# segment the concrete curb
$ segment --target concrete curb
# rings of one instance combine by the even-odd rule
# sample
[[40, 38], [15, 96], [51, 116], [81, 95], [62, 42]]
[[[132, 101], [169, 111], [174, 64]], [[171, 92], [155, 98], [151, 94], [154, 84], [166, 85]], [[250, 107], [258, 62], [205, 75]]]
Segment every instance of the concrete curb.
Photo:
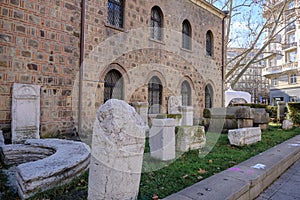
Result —
[[192, 200], [197, 199], [206, 200], [222, 200], [226, 199], [231, 200], [235, 199], [242, 200], [254, 199], [255, 198], [293, 164], [300, 158], [300, 135], [298, 135], [266, 151], [243, 162], [233, 167], [208, 178], [174, 194], [173, 194], [163, 199], [168, 200]]

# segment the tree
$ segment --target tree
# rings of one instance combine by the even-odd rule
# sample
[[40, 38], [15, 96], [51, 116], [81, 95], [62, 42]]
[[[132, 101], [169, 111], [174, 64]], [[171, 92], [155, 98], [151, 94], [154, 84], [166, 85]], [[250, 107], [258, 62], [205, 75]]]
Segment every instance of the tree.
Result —
[[[269, 52], [265, 49], [272, 43], [283, 43], [277, 37], [280, 33], [297, 20], [297, 17], [287, 22], [283, 20], [284, 14], [287, 10], [287, 5], [293, 0], [284, 0], [280, 1], [270, 0], [244, 0], [240, 1], [226, 0], [211, 0], [210, 2], [221, 10], [227, 10], [229, 11], [227, 19], [225, 43], [227, 47], [236, 46], [244, 48], [245, 50], [230, 60], [225, 63], [225, 68], [231, 68], [225, 75], [225, 83], [229, 83], [233, 87], [238, 81], [249, 67], [252, 64], [263, 61], [277, 53], [278, 52]], [[237, 23], [241, 26], [242, 31], [234, 30], [238, 27], [233, 26]], [[263, 53], [264, 57], [260, 58]], [[262, 18], [258, 19], [259, 15]]]

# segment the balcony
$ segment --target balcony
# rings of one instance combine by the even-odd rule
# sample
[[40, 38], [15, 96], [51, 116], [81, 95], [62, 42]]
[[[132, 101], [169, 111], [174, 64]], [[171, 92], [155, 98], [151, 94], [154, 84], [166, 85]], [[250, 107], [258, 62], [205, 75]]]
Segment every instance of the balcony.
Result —
[[294, 25], [290, 25], [286, 28], [286, 32], [292, 31], [296, 29], [296, 25], [292, 24]]
[[283, 73], [289, 71], [296, 70], [300, 71], [300, 66], [298, 66], [298, 62], [290, 62], [292, 63], [287, 63], [282, 65], [271, 67], [267, 67], [262, 70], [262, 75], [264, 76], [268, 76], [270, 75]]
[[293, 42], [291, 43], [287, 43], [282, 45], [282, 50], [289, 49], [293, 47], [297, 48], [295, 47], [297, 47], [297, 42]]

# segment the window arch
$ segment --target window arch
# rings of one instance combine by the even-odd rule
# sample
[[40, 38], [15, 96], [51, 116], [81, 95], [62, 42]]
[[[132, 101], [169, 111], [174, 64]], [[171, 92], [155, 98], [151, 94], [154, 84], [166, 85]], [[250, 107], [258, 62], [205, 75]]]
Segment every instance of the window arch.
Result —
[[123, 87], [124, 87], [122, 75], [118, 70], [112, 69], [106, 75], [104, 79], [104, 102], [106, 102], [108, 100], [113, 98], [118, 99], [123, 99]]
[[206, 84], [205, 91], [205, 108], [212, 108], [213, 106], [213, 89], [211, 85], [209, 83], [207, 86]]
[[163, 15], [161, 10], [158, 6], [154, 6], [151, 10], [151, 38], [158, 40], [162, 40], [162, 36], [163, 20]]
[[209, 31], [211, 30], [207, 31], [206, 36], [206, 55], [211, 56], [213, 56], [213, 45], [214, 47], [213, 42], [213, 35], [211, 31]]
[[108, 0], [108, 20], [109, 24], [110, 24], [119, 28], [123, 28], [123, 24], [124, 6], [124, 0]]
[[153, 76], [149, 82], [148, 85], [148, 99], [149, 109], [149, 113], [152, 114], [160, 113], [161, 109], [162, 101], [162, 93], [163, 89], [162, 84], [160, 80], [157, 76]]
[[185, 80], [185, 82], [184, 80], [181, 86], [181, 89], [182, 103], [183, 106], [190, 106], [191, 104], [191, 88], [189, 83], [187, 83], [189, 82]]
[[191, 49], [191, 41], [192, 33], [191, 26], [188, 20], [184, 20], [182, 24], [182, 48], [189, 49]]

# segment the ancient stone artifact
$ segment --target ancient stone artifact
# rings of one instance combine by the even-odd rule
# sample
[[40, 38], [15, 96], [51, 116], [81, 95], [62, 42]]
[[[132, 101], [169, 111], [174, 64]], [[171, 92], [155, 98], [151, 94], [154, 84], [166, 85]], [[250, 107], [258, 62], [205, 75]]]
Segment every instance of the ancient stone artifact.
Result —
[[28, 139], [40, 139], [39, 133], [40, 117], [40, 86], [38, 85], [20, 84], [14, 83], [13, 87], [12, 102], [12, 143], [21, 143]]
[[261, 141], [261, 129], [258, 127], [250, 127], [248, 128], [244, 128], [229, 130], [228, 134], [228, 138], [230, 142], [231, 145], [239, 146], [243, 146], [248, 145]]
[[152, 124], [149, 135], [150, 153], [152, 157], [165, 161], [174, 159], [175, 157], [175, 120], [170, 118], [165, 118], [167, 119], [153, 119]]
[[182, 124], [180, 125], [185, 126], [193, 126], [193, 106], [183, 106], [179, 107], [180, 112], [181, 110], [182, 116]]
[[168, 100], [168, 113], [171, 114], [179, 114], [181, 113], [179, 109], [180, 106], [182, 106], [182, 96], [170, 96]]
[[205, 133], [204, 126], [179, 126], [181, 127], [177, 127], [176, 138], [176, 150], [182, 152], [186, 152], [190, 150], [192, 150], [199, 149], [204, 147], [206, 142], [206, 138]]
[[294, 125], [292, 121], [290, 120], [283, 120], [282, 125], [282, 129], [284, 130], [288, 130], [292, 129]]
[[105, 199], [136, 199], [138, 194], [140, 179], [145, 141], [145, 131], [144, 123], [140, 116], [136, 113], [135, 109], [122, 100], [111, 99], [101, 106], [97, 112], [96, 119], [94, 123], [92, 143], [92, 155], [89, 176], [88, 199], [92, 200]]

